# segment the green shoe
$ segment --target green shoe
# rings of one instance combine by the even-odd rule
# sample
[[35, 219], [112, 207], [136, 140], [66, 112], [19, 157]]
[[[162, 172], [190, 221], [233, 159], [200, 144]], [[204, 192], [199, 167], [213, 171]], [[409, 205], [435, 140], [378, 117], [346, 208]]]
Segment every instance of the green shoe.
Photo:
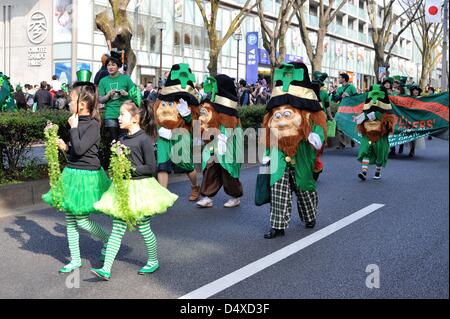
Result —
[[142, 268], [140, 269], [138, 273], [141, 275], [142, 275], [155, 272], [158, 268], [159, 270], [159, 265], [158, 263], [152, 266], [151, 266], [148, 264], [147, 264]]
[[109, 272], [104, 271], [103, 269], [99, 269], [91, 268], [90, 270], [92, 273], [106, 281], [109, 281], [111, 276]]
[[72, 263], [72, 262], [59, 269], [59, 273], [70, 273], [76, 269], [82, 267], [82, 263]]

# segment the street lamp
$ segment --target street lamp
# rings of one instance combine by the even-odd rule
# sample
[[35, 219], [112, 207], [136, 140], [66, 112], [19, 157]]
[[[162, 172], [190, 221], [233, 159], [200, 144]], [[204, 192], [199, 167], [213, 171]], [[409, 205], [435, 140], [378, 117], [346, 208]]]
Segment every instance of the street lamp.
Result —
[[165, 23], [162, 19], [155, 24], [155, 28], [159, 30], [160, 32], [160, 68], [159, 72], [161, 80], [162, 80], [162, 61], [163, 57], [162, 52], [163, 42], [162, 38], [163, 32], [166, 28], [166, 21]]
[[240, 52], [239, 47], [239, 43], [242, 39], [243, 36], [240, 30], [237, 31], [237, 32], [233, 34], [233, 38], [237, 41], [237, 82], [239, 82], [239, 58]]

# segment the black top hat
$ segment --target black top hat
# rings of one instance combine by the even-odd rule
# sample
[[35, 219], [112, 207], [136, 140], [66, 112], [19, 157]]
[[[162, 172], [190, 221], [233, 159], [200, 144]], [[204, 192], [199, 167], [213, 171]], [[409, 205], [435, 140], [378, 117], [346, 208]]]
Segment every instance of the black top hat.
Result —
[[422, 89], [416, 84], [412, 85], [409, 89], [410, 91], [410, 95], [414, 94], [413, 93], [413, 90], [417, 90], [419, 91], [419, 95], [421, 95], [422, 91]]
[[198, 106], [199, 104], [198, 93], [194, 86], [194, 82], [196, 81], [195, 76], [192, 72], [188, 64], [181, 63], [173, 65], [170, 72], [167, 80], [164, 87], [162, 88], [161, 93], [158, 98], [163, 101], [170, 102], [178, 102], [179, 99], [184, 99], [189, 105], [193, 105]]
[[393, 110], [390, 101], [387, 89], [383, 86], [379, 84], [375, 84], [370, 87], [370, 90], [368, 94], [363, 108], [363, 112], [368, 113], [375, 111], [378, 111], [382, 113], [393, 113]]
[[215, 77], [208, 77], [204, 84], [204, 89], [206, 93], [211, 93], [211, 98], [206, 101], [211, 103], [216, 111], [219, 113], [222, 113], [233, 116], [238, 117], [237, 107], [238, 105], [238, 97], [236, 89], [235, 84], [232, 78], [224, 74], [220, 74]]
[[275, 72], [274, 77], [275, 86], [272, 92], [272, 96], [268, 103], [266, 110], [268, 112], [274, 108], [283, 105], [289, 105], [301, 110], [306, 110], [312, 112], [316, 112], [322, 110], [318, 97], [320, 96], [320, 86], [316, 83], [311, 83], [307, 67], [304, 63], [298, 62], [287, 64], [283, 63]]

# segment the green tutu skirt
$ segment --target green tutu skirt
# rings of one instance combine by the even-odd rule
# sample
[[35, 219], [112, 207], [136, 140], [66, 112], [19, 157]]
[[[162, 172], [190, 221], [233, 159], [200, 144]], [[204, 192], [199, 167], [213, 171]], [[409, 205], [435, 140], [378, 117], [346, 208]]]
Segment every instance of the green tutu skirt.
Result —
[[[157, 215], [166, 212], [175, 202], [178, 198], [178, 196], [161, 186], [155, 178], [144, 178], [146, 179], [130, 180], [128, 188], [129, 196], [128, 204], [134, 220], [138, 221], [143, 219], [144, 217]], [[113, 183], [106, 193], [104, 193], [100, 200], [94, 205], [95, 209], [103, 212], [106, 214], [119, 219], [127, 221], [128, 219], [119, 208], [116, 198], [117, 194]]]
[[[94, 205], [108, 189], [112, 183], [103, 169], [103, 168], [94, 171], [90, 170], [75, 169], [66, 167], [61, 174], [62, 210], [66, 212], [70, 212], [74, 215], [82, 215], [90, 213], [97, 213], [94, 207]], [[43, 195], [42, 196], [43, 201], [52, 206], [56, 206], [53, 201], [52, 190]]]

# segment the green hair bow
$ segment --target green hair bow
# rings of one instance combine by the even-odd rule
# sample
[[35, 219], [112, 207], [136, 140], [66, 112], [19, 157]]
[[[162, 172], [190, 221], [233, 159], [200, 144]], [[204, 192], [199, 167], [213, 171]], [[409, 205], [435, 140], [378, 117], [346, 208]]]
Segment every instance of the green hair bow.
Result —
[[281, 68], [275, 70], [274, 76], [274, 80], [275, 84], [280, 79], [283, 83], [283, 91], [288, 93], [290, 84], [293, 81], [303, 81], [304, 79], [304, 70], [302, 69], [295, 69], [295, 66], [291, 64], [282, 63]]
[[211, 76], [207, 76], [204, 82], [204, 89], [205, 93], [211, 93], [211, 101], [213, 102], [215, 101], [215, 97], [218, 92], [217, 79]]
[[189, 81], [196, 82], [196, 79], [194, 74], [190, 72], [189, 67], [189, 65], [184, 63], [180, 63], [179, 65], [180, 69], [178, 70], [172, 70], [171, 75], [171, 79], [174, 80], [179, 80], [181, 83], [182, 89], [185, 89]]
[[373, 88], [372, 91], [369, 92], [368, 97], [371, 98], [373, 103], [376, 103], [377, 101], [377, 100], [385, 98], [385, 92], [382, 91], [380, 87], [380, 85], [376, 84], [372, 86], [374, 87]]

